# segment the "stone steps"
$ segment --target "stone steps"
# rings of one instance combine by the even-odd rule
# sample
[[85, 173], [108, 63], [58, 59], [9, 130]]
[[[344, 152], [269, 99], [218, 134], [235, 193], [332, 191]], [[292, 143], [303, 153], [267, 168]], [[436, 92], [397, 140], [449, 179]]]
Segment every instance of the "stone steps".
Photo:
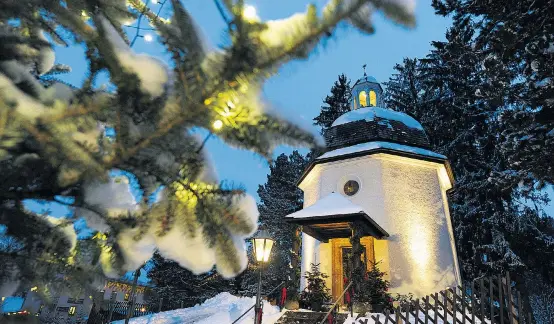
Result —
[[[286, 311], [274, 324], [319, 324], [325, 317], [326, 313], [322, 312], [295, 311], [294, 311]], [[343, 324], [349, 314], [343, 313], [337, 313], [335, 323], [339, 324]]]

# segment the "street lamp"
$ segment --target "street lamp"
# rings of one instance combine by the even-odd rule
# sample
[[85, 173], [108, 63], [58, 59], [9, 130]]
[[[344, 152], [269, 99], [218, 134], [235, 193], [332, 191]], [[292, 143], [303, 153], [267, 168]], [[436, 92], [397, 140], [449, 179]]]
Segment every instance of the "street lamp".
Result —
[[262, 324], [262, 306], [261, 299], [262, 277], [262, 269], [264, 264], [268, 262], [270, 254], [274, 241], [270, 237], [267, 231], [261, 230], [253, 239], [254, 250], [255, 256], [259, 266], [259, 276], [258, 289], [255, 308], [255, 317], [254, 324]]

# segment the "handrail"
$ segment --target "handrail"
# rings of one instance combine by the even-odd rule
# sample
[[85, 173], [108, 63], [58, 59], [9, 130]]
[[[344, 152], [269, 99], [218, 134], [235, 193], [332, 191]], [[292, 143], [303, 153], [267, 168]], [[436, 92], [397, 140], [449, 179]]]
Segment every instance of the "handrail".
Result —
[[[237, 323], [240, 319], [246, 315], [249, 311], [253, 309], [256, 305], [255, 304], [248, 309], [236, 319], [231, 323], [233, 324]], [[273, 288], [270, 292], [264, 295], [265, 298], [267, 296], [274, 292], [277, 288], [281, 287], [285, 282], [285, 280], [278, 285]]]
[[346, 288], [343, 291], [339, 297], [335, 302], [322, 320], [319, 324], [323, 324], [330, 314], [335, 308], [337, 304], [342, 298], [346, 292], [350, 287], [352, 285], [352, 281], [350, 281]]

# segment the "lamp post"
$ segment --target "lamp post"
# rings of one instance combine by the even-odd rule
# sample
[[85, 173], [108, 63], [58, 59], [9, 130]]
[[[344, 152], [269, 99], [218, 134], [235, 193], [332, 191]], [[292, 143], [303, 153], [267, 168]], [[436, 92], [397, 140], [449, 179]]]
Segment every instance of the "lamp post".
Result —
[[261, 299], [262, 277], [262, 272], [264, 264], [268, 262], [270, 253], [274, 242], [270, 237], [267, 231], [261, 230], [253, 239], [254, 250], [255, 256], [259, 266], [259, 276], [258, 289], [255, 307], [255, 317], [254, 324], [262, 324], [262, 304]]

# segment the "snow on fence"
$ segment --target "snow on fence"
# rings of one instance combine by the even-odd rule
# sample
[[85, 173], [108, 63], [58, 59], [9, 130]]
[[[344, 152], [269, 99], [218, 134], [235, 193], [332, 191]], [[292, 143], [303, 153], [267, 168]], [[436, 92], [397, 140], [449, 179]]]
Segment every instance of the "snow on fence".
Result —
[[[481, 278], [473, 281], [470, 285], [452, 288], [395, 307], [392, 312], [387, 310], [384, 314], [372, 314], [366, 318], [359, 318], [351, 323], [362, 324], [397, 324], [401, 323], [426, 324], [479, 324], [483, 323], [492, 324], [533, 324], [531, 312], [524, 312], [520, 292], [512, 288], [512, 282], [508, 273], [504, 276]], [[350, 323], [347, 319], [346, 323]]]

